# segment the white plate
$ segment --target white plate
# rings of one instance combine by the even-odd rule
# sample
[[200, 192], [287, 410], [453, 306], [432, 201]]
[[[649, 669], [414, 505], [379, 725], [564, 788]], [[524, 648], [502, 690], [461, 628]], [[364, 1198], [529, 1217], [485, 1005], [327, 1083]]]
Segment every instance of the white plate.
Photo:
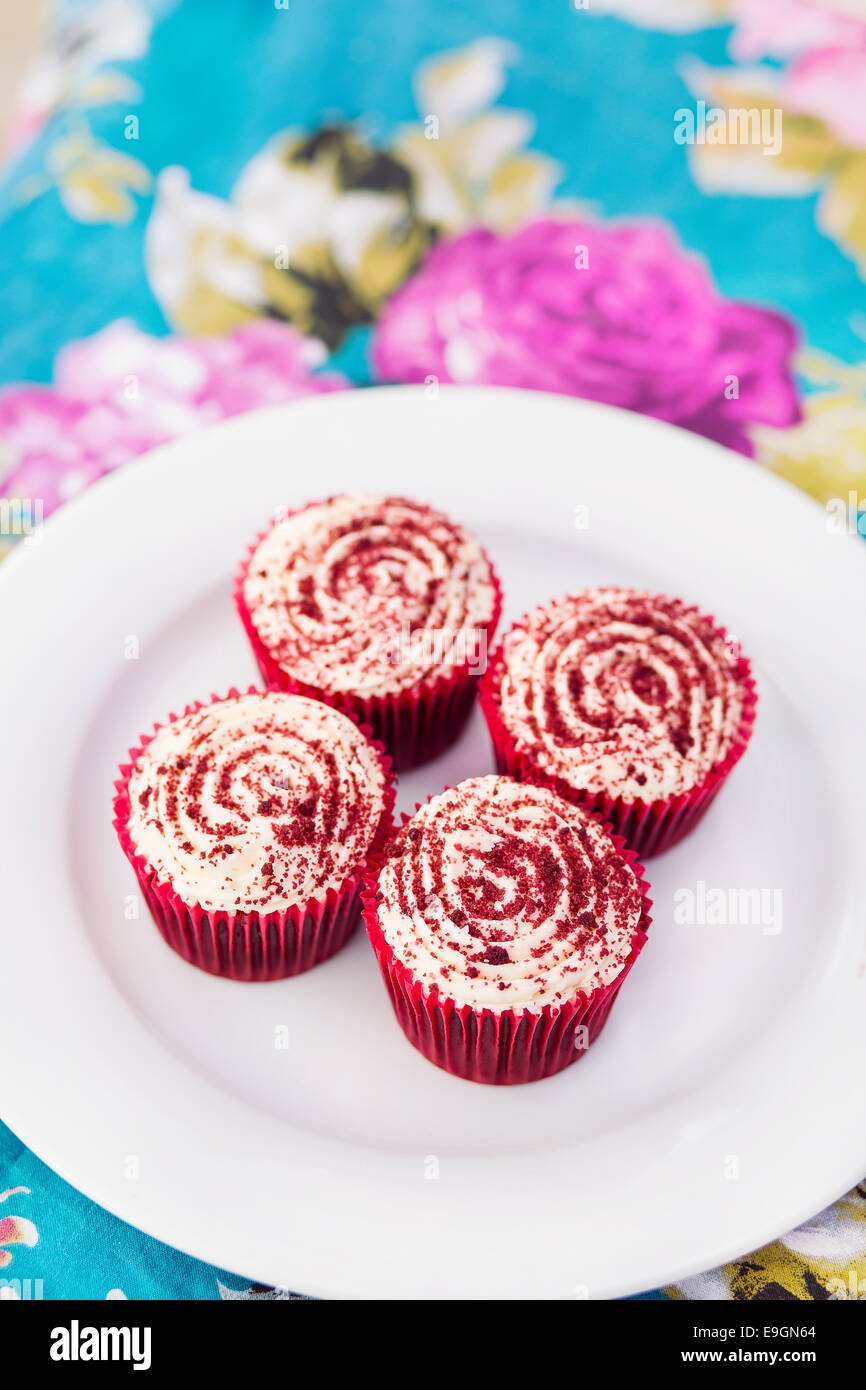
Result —
[[[860, 639], [866, 563], [863, 541], [828, 533], [822, 509], [799, 493], [713, 444], [640, 417], [566, 399], [500, 390], [397, 388], [334, 395], [244, 417], [154, 452], [72, 502], [0, 569], [4, 769], [0, 791], [4, 1053], [0, 1115], [45, 1161], [96, 1201], [164, 1241], [257, 1280], [326, 1296], [618, 1296], [658, 1286], [745, 1253], [807, 1218], [863, 1177], [866, 1160], [862, 1067], [866, 1046], [866, 950], [863, 905], [866, 674]], [[257, 674], [231, 601], [231, 578], [245, 545], [279, 505], [359, 489], [404, 492], [435, 503], [478, 530], [504, 578], [507, 623], [535, 602], [593, 582], [638, 583], [685, 595], [716, 614], [754, 656], [762, 695], [754, 743], [696, 834], [648, 867], [655, 907], [650, 940], [599, 1042], [579, 1064], [539, 1084], [503, 1089], [463, 1083], [428, 1064], [402, 1037], [362, 931], [337, 959], [297, 979], [262, 986], [224, 982], [187, 966], [166, 947], [146, 916], [127, 919], [137, 886], [110, 827], [112, 779], [125, 750], [156, 718]], [[672, 895], [701, 881], [711, 888], [782, 891], [783, 927], [677, 925]], [[436, 763], [400, 780], [402, 808], [461, 777], [493, 769], [479, 712], [459, 744]]]

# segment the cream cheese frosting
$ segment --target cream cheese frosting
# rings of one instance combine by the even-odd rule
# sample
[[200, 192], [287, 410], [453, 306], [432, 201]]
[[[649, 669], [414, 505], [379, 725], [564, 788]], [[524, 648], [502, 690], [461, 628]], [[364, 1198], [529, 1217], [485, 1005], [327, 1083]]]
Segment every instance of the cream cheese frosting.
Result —
[[637, 875], [601, 826], [583, 810], [550, 791], [504, 777], [488, 776], [467, 780], [431, 799], [400, 831], [380, 875], [376, 903], [380, 927], [395, 956], [425, 988], [477, 1009], [540, 1011], [546, 1005], [556, 1008], [580, 991], [588, 993], [615, 980], [629, 956], [642, 918], [642, 893]]
[[348, 717], [320, 702], [291, 694], [258, 693], [227, 697], [161, 727], [137, 759], [130, 779], [128, 832], [136, 850], [185, 903], [213, 910], [272, 912], [306, 903], [331, 887], [337, 888], [363, 863], [381, 823], [386, 803], [386, 777], [377, 751]]
[[502, 721], [517, 746], [540, 771], [560, 778], [577, 790], [648, 801], [674, 796], [694, 787], [725, 758], [737, 735], [743, 714], [743, 686], [738, 671], [738, 657], [709, 621], [680, 601], [645, 592], [610, 588], [586, 590], [539, 608], [513, 627], [503, 640], [495, 693]]
[[454, 665], [478, 666], [485, 653], [478, 650], [496, 609], [497, 595], [489, 563], [477, 538], [432, 509], [401, 498], [361, 495], [336, 497], [309, 506], [276, 522], [255, 547], [248, 563], [242, 587], [243, 600], [259, 638], [282, 669], [301, 685], [335, 694], [377, 695], [401, 691]]

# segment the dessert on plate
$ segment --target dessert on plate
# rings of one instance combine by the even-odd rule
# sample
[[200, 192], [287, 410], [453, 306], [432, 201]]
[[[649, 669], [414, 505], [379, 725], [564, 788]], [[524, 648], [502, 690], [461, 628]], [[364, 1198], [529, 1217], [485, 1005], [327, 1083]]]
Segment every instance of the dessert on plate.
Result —
[[536, 608], [508, 630], [492, 657], [481, 685], [480, 700], [490, 732], [499, 770], [519, 778], [530, 777], [595, 811], [643, 857], [660, 852], [682, 838], [701, 818], [750, 741], [758, 699], [748, 660], [716, 622], [681, 600], [638, 590], [594, 587]]
[[253, 545], [238, 576], [235, 593], [237, 607], [264, 679], [269, 686], [313, 695], [346, 710], [370, 726], [385, 745], [397, 768], [408, 768], [435, 756], [457, 738], [471, 709], [501, 608], [501, 588], [486, 553], [474, 535], [431, 508], [400, 497], [336, 496], [281, 516]]
[[409, 1040], [433, 1063], [462, 1078], [497, 1084], [528, 1082], [553, 1074], [578, 1059], [601, 1032], [613, 1002], [646, 941], [650, 905], [636, 856], [583, 808], [542, 787], [494, 775], [467, 780], [428, 800], [399, 830], [380, 865], [368, 872], [363, 898], [365, 922], [395, 1013]]
[[241, 980], [269, 980], [299, 973], [330, 957], [345, 944], [358, 922], [363, 872], [375, 861], [392, 832], [393, 780], [385, 750], [344, 713], [302, 695], [251, 690], [192, 705], [141, 740], [121, 769], [114, 802], [115, 827], [155, 921], [166, 941], [186, 960], [210, 972]]

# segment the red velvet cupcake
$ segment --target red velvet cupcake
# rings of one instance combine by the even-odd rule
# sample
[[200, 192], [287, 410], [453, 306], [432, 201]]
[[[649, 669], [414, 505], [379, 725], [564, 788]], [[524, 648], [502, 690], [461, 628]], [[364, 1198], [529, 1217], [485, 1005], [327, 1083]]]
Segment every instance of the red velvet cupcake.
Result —
[[365, 922], [398, 1020], [408, 1038], [429, 1060], [455, 1075], [482, 1083], [512, 1084], [548, 1077], [578, 1059], [601, 1032], [616, 994], [646, 941], [650, 905], [635, 857], [592, 816], [549, 790], [501, 776], [470, 779], [432, 798], [401, 828], [378, 872], [369, 875], [363, 900]]
[[272, 687], [309, 693], [349, 712], [372, 728], [400, 770], [433, 758], [457, 738], [470, 712], [501, 608], [500, 587], [487, 556], [474, 536], [433, 509], [399, 497], [337, 496], [282, 517], [253, 545], [236, 584], [236, 603], [264, 679]]
[[385, 751], [349, 718], [325, 704], [292, 694], [230, 691], [228, 697], [193, 706], [140, 742], [116, 785], [114, 824], [160, 932], [183, 958], [209, 972], [241, 980], [272, 980], [303, 972], [331, 956], [345, 944], [358, 922], [363, 871], [371, 866], [392, 832], [393, 781]]
[[499, 771], [544, 783], [601, 816], [642, 858], [662, 851], [682, 838], [699, 821], [750, 741], [758, 699], [748, 660], [715, 622], [680, 600], [633, 590], [590, 589], [535, 609], [509, 631], [492, 657], [482, 685], [481, 704], [491, 733]]

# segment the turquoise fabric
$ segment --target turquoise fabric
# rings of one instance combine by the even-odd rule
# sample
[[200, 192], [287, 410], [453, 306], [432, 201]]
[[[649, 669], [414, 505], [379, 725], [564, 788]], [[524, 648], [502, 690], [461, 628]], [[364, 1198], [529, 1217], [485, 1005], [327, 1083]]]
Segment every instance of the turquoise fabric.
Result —
[[[478, 0], [409, 6], [401, 1], [292, 0], [287, 10], [235, 0], [136, 3], [156, 19], [145, 55], [110, 64], [141, 84], [141, 101], [88, 108], [87, 119], [96, 137], [139, 158], [152, 173], [175, 163], [189, 170], [193, 187], [226, 199], [246, 161], [283, 128], [316, 129], [325, 113], [352, 119], [373, 113], [378, 132], [417, 119], [410, 79], [422, 60], [491, 34], [514, 43], [523, 58], [510, 70], [504, 99], [509, 107], [530, 112], [535, 120], [533, 147], [562, 162], [563, 177], [556, 194], [596, 205], [608, 218], [638, 214], [661, 217], [676, 228], [684, 245], [708, 258], [724, 295], [782, 309], [800, 324], [804, 340], [851, 363], [863, 357], [863, 344], [851, 325], [852, 310], [866, 310], [864, 287], [850, 261], [815, 225], [814, 198], [765, 197], [757, 213], [753, 198], [706, 200], [672, 136], [674, 111], [691, 100], [679, 66], [685, 53], [711, 65], [725, 63], [727, 28], [705, 29], [684, 36], [636, 28], [613, 15], [578, 11], [565, 0], [539, 5], [526, 0]], [[0, 183], [3, 251], [13, 272], [0, 278], [0, 380], [50, 380], [55, 353], [68, 339], [88, 336], [122, 313], [148, 332], [164, 333], [168, 326], [143, 271], [143, 240], [153, 194], [136, 198], [136, 214], [127, 225], [78, 226], [65, 215], [54, 190], [21, 207], [16, 192], [24, 177], [41, 172], [52, 143], [70, 120], [65, 106], [51, 118]], [[123, 117], [128, 109], [140, 116], [139, 141], [123, 143]]]

